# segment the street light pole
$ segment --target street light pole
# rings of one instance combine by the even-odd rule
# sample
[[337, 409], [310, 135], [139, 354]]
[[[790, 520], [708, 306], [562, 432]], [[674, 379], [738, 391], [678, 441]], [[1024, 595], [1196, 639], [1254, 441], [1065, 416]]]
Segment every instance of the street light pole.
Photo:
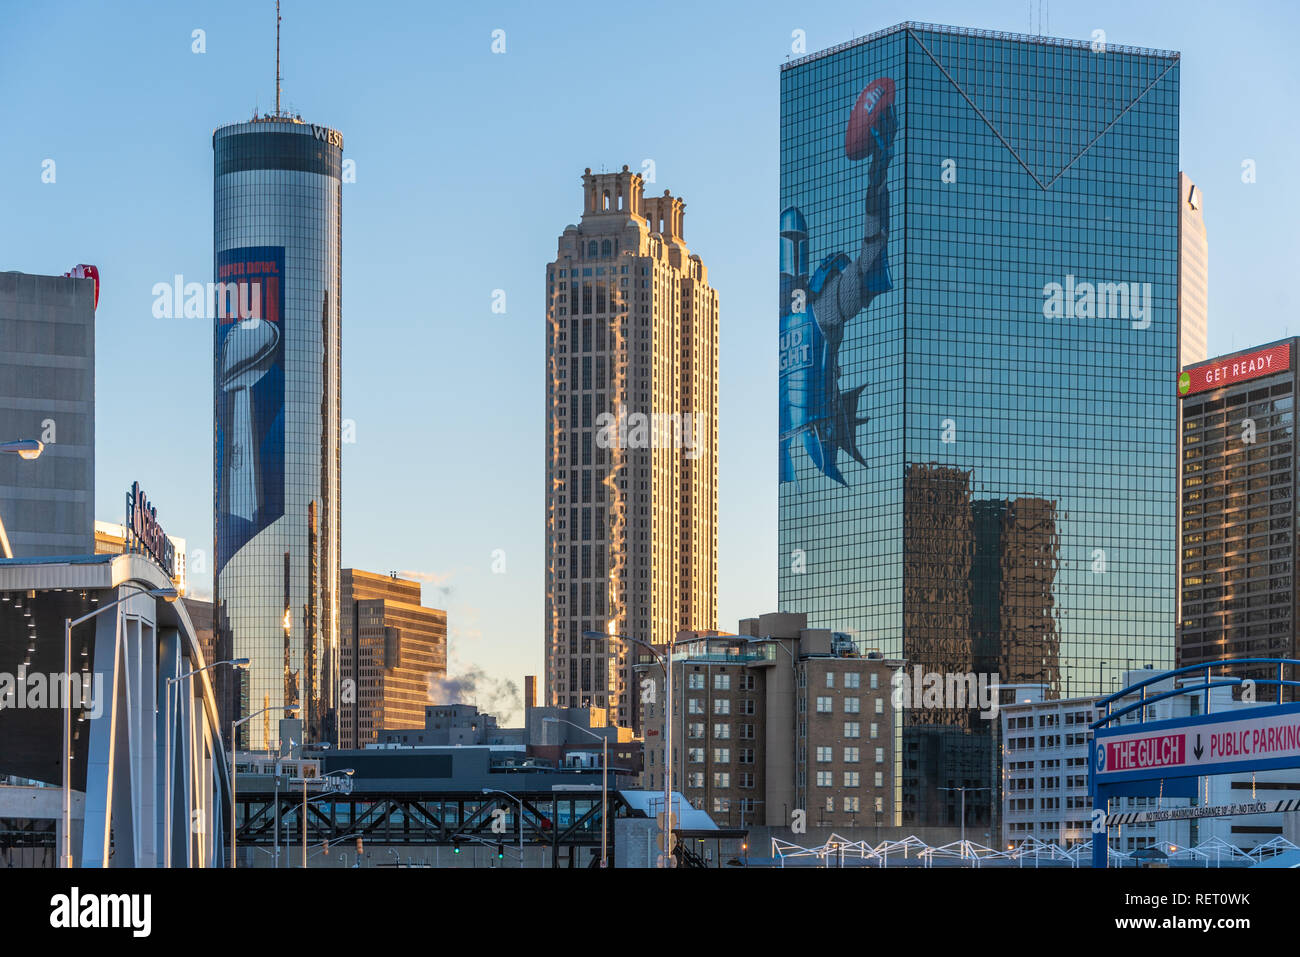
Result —
[[[63, 704], [62, 774], [63, 780], [62, 808], [63, 832], [60, 866], [64, 868], [73, 868], [71, 833], [71, 711], [69, 695], [65, 694]], [[64, 683], [65, 692], [71, 673], [71, 632], [73, 627], [90, 620], [103, 612], [116, 608], [123, 602], [141, 593], [170, 602], [177, 600], [178, 593], [175, 588], [148, 589], [143, 586], [127, 583], [120, 588], [130, 588], [132, 591], [76, 619], [65, 617], [64, 656]]]
[[[73, 868], [71, 842], [71, 713], [70, 702], [65, 700], [63, 709], [62, 750], [62, 810], [63, 828], [61, 868]], [[65, 617], [64, 666], [65, 685], [71, 670], [71, 619]], [[11, 557], [8, 550], [7, 537], [5, 543], [6, 557]]]
[[665, 747], [664, 770], [665, 775], [664, 864], [667, 869], [673, 867], [673, 841], [672, 834], [674, 821], [672, 803], [673, 735], [673, 683], [671, 645], [663, 661], [665, 676]]
[[608, 789], [608, 735], [599, 736], [588, 728], [584, 728], [574, 722], [554, 717], [547, 717], [542, 720], [548, 723], [565, 723], [585, 733], [602, 741], [603, 748], [602, 771], [602, 823], [601, 868], [605, 870], [608, 866], [607, 846], [608, 822], [608, 803], [607, 799]]
[[164, 743], [164, 844], [162, 849], [165, 869], [171, 867], [173, 836], [171, 832], [171, 819], [172, 805], [171, 788], [172, 784], [170, 759], [171, 749], [171, 727], [173, 718], [171, 704], [171, 682], [169, 678], [165, 683], [165, 699], [164, 722], [165, 726]]
[[602, 840], [601, 869], [608, 869], [607, 842], [608, 830], [609, 826], [608, 813], [608, 737], [605, 737], [603, 743], [602, 770]]
[[[61, 867], [72, 868], [71, 835], [71, 799], [70, 780], [71, 766], [70, 743], [70, 704], [64, 701], [64, 713], [62, 773], [64, 783], [62, 801], [63, 833]], [[40, 440], [25, 439], [0, 443], [0, 452], [17, 454], [24, 460], [33, 460], [39, 457], [45, 448]], [[70, 626], [65, 618], [65, 664], [63, 682], [66, 697], [71, 672], [70, 639]], [[3, 520], [0, 516], [0, 549], [6, 559], [14, 558]]]
[[232, 720], [231, 729], [231, 764], [230, 768], [231, 782], [231, 819], [230, 823], [231, 855], [231, 861], [230, 865], [232, 869], [236, 869], [236, 845], [237, 841], [236, 828], [236, 817], [237, 813], [236, 796], [237, 771], [236, 764], [237, 757], [236, 730], [238, 722]]
[[[231, 760], [230, 765], [231, 789], [231, 868], [235, 869], [237, 865], [236, 800], [237, 778], [236, 764], [237, 756], [236, 733], [237, 727], [272, 710], [278, 710], [274, 707], [266, 707], [241, 719], [231, 721]], [[286, 717], [295, 717], [299, 710], [296, 705], [283, 708]]]
[[960, 839], [961, 855], [964, 860], [966, 855], [965, 824], [965, 795], [967, 791], [992, 791], [991, 787], [951, 787], [937, 788], [941, 791], [956, 791], [960, 793], [961, 797], [961, 816]]
[[672, 844], [673, 816], [672, 809], [672, 778], [673, 756], [672, 748], [673, 698], [672, 649], [680, 640], [670, 639], [666, 645], [666, 654], [661, 654], [649, 643], [641, 639], [629, 636], [592, 631], [584, 631], [583, 638], [605, 640], [618, 639], [639, 645], [647, 649], [665, 671], [665, 703], [664, 742], [665, 746], [664, 767], [664, 843], [663, 868], [673, 867]]
[[164, 830], [165, 838], [164, 855], [165, 867], [170, 868], [172, 864], [172, 848], [173, 844], [172, 823], [172, 808], [171, 788], [173, 775], [172, 764], [171, 730], [174, 717], [172, 709], [172, 685], [188, 679], [198, 674], [222, 665], [231, 665], [237, 670], [248, 669], [251, 659], [239, 658], [215, 662], [202, 668], [192, 670], [184, 674], [166, 679], [165, 753], [164, 758], [165, 786]]
[[[39, 457], [45, 448], [42, 441], [31, 439], [0, 442], [0, 452], [18, 454], [23, 460], [33, 460]], [[0, 516], [0, 549], [3, 553], [4, 558], [9, 559], [14, 558], [3, 520]]]

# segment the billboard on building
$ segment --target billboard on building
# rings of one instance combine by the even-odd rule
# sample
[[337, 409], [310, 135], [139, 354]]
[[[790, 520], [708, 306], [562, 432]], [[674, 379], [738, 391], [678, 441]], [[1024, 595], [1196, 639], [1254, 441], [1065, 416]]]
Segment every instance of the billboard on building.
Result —
[[889, 198], [886, 179], [898, 126], [893, 109], [895, 86], [891, 77], [877, 77], [858, 93], [855, 101], [844, 103], [843, 173], [846, 179], [860, 175], [860, 166], [865, 163], [867, 179], [859, 249], [847, 251], [831, 248], [834, 239], [793, 204], [782, 210], [780, 224], [779, 427], [779, 478], [781, 482], [795, 481], [797, 459], [806, 455], [817, 471], [843, 486], [848, 484], [841, 471], [846, 462], [841, 453], [865, 466], [866, 461], [858, 445], [858, 430], [869, 418], [863, 413], [865, 383], [843, 384], [838, 356], [847, 325], [879, 295], [893, 288], [887, 261]]
[[1178, 377], [1178, 394], [1182, 397], [1272, 374], [1288, 371], [1290, 367], [1290, 346], [1286, 343], [1227, 358], [1214, 360], [1186, 368]]
[[217, 252], [217, 282], [225, 284], [230, 297], [219, 297], [216, 321], [214, 388], [216, 392], [216, 501], [217, 523], [215, 572], [219, 573], [229, 559], [246, 543], [284, 513], [284, 431], [285, 399], [284, 246], [236, 248]]

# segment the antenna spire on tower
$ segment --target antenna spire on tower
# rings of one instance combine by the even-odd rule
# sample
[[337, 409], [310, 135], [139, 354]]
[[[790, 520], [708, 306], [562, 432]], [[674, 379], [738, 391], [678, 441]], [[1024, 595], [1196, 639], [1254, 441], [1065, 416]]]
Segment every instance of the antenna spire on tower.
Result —
[[280, 0], [276, 0], [277, 21], [276, 34], [276, 101], [275, 110], [277, 117], [280, 113], [280, 88], [281, 84], [280, 63], [280, 24], [281, 20], [280, 9]]

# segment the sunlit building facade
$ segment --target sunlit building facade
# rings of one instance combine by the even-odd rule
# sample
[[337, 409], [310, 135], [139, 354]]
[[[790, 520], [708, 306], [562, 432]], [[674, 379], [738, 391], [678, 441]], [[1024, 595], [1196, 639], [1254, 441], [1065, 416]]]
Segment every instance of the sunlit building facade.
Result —
[[718, 294], [709, 285], [706, 267], [684, 242], [685, 201], [665, 190], [662, 196], [645, 196], [643, 178], [626, 167], [615, 173], [583, 174], [583, 218], [560, 235], [556, 259], [546, 269], [547, 350], [546, 355], [546, 704], [607, 709], [620, 727], [636, 727], [640, 717], [626, 643], [583, 638], [586, 630], [626, 635], [662, 645], [680, 632], [717, 626], [717, 496]]
[[230, 287], [229, 295], [219, 297], [214, 332], [214, 598], [223, 654], [251, 658], [251, 668], [238, 676], [238, 713], [244, 716], [268, 707], [276, 710], [241, 727], [240, 748], [273, 748], [282, 707], [299, 707], [307, 741], [332, 740], [337, 691], [341, 525], [340, 340], [341, 316], [341, 186], [342, 136], [335, 131], [280, 114], [221, 127], [213, 134], [215, 280]]
[[[807, 613], [809, 626], [850, 630], [858, 643], [931, 673], [995, 673], [1004, 682], [1043, 684], [1050, 698], [1094, 694], [1103, 668], [1173, 664], [1175, 610], [1176, 402], [1167, 382], [1178, 364], [1178, 53], [909, 23], [783, 65], [781, 75], [779, 602], [782, 611]], [[906, 711], [902, 723], [902, 825], [956, 827], [962, 788], [991, 788], [966, 794], [967, 825], [993, 827], [999, 774], [994, 721], [949, 703]]]
[[421, 583], [357, 569], [343, 569], [341, 577], [340, 676], [340, 703], [338, 711], [339, 748], [363, 748], [380, 741], [380, 732], [425, 728], [427, 707], [441, 702], [432, 694], [434, 682], [447, 676], [447, 611], [423, 606]]
[[1180, 350], [1180, 365], [1184, 367], [1205, 361], [1208, 357], [1208, 240], [1203, 210], [1204, 200], [1200, 188], [1184, 173], [1179, 173], [1179, 275], [1178, 298]]
[[[1296, 658], [1300, 650], [1296, 618], [1296, 521], [1297, 481], [1294, 410], [1297, 386], [1296, 357], [1300, 339], [1290, 338], [1187, 366], [1178, 378], [1182, 412], [1181, 457], [1181, 523], [1179, 665], [1192, 665], [1230, 658]], [[1277, 678], [1274, 665], [1234, 667], [1230, 673], [1243, 678]]]

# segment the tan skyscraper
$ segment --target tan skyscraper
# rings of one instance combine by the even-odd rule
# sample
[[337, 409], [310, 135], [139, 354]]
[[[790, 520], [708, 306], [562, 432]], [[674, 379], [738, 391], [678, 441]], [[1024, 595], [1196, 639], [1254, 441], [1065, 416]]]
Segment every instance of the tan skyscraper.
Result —
[[431, 680], [445, 678], [447, 661], [447, 612], [422, 605], [420, 583], [346, 567], [341, 573], [342, 609], [340, 663], [341, 694], [338, 747], [361, 748], [378, 741], [380, 730], [424, 729], [425, 708], [431, 701]]
[[580, 225], [566, 227], [558, 241], [557, 259], [547, 267], [546, 446], [546, 701], [552, 705], [608, 707], [619, 726], [634, 726], [640, 716], [626, 643], [583, 639], [584, 630], [626, 635], [661, 645], [682, 631], [717, 627], [717, 471], [718, 295], [708, 284], [706, 266], [683, 242], [684, 201], [669, 194], [645, 198], [643, 178], [624, 166], [620, 173], [584, 174], [584, 207]]
[[1180, 367], [1204, 361], [1208, 358], [1208, 253], [1207, 234], [1202, 211], [1203, 199], [1201, 190], [1181, 171], [1179, 177], [1180, 212], [1179, 223], [1179, 272], [1178, 299]]

